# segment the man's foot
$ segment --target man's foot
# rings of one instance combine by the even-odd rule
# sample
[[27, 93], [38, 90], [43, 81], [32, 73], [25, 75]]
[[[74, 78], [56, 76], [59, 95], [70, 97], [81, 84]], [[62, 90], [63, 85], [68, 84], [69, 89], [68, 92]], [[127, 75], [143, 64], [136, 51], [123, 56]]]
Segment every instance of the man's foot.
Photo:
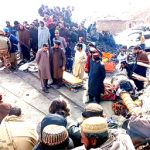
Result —
[[13, 73], [13, 71], [17, 71], [17, 68], [15, 67], [11, 67], [10, 69]]
[[48, 89], [44, 88], [41, 90], [46, 93], [49, 93]]
[[49, 89], [51, 86], [50, 85], [46, 85], [46, 89]]
[[56, 89], [60, 89], [61, 86], [60, 85], [56, 85]]

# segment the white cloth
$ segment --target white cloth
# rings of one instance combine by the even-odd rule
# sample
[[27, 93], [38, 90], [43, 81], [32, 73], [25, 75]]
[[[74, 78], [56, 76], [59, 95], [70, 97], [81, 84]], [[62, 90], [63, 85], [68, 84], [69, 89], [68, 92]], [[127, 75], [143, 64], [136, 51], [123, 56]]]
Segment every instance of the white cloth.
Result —
[[126, 131], [117, 129], [112, 129], [111, 131], [110, 129], [109, 138], [104, 144], [99, 147], [101, 148], [91, 149], [89, 150], [135, 150], [134, 146], [131, 140], [131, 139], [127, 133], [126, 135]]

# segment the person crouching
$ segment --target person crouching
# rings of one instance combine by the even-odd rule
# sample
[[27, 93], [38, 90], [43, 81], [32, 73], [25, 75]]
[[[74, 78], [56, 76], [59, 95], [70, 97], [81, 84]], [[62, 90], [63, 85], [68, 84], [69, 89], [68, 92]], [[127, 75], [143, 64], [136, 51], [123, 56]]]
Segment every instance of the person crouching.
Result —
[[50, 69], [49, 58], [49, 51], [48, 51], [49, 49], [48, 44], [43, 44], [43, 47], [40, 49], [38, 51], [36, 55], [36, 61], [38, 65], [39, 76], [40, 78], [42, 89], [45, 93], [49, 93], [48, 88], [49, 88], [48, 85], [48, 80], [51, 79]]

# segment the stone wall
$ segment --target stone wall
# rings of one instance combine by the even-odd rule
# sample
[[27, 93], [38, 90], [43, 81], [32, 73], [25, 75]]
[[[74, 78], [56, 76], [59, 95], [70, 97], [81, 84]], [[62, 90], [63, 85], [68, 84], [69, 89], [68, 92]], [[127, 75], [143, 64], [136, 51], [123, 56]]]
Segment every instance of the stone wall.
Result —
[[101, 32], [102, 31], [110, 31], [110, 33], [114, 34], [122, 31], [132, 26], [130, 22], [129, 21], [115, 20], [98, 20], [97, 23], [97, 31]]

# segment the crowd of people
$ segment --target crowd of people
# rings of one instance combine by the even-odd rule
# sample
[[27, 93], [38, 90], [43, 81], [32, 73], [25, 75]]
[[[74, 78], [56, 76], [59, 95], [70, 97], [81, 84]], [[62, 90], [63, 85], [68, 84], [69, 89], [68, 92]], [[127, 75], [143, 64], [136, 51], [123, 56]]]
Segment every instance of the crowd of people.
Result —
[[95, 23], [91, 24], [87, 30], [84, 26], [84, 22], [79, 25], [78, 24], [73, 22], [71, 16], [72, 18], [72, 11], [74, 10], [69, 7], [65, 8], [56, 7], [52, 9], [48, 8], [48, 6], [46, 6], [42, 5], [38, 10], [39, 14], [43, 17], [43, 21], [39, 21], [36, 19], [32, 21], [34, 22], [29, 23], [25, 20], [22, 24], [18, 21], [14, 21], [14, 25], [13, 25], [8, 21], [6, 21], [6, 25], [3, 30], [4, 33], [1, 33], [1, 37], [4, 34], [9, 39], [10, 43], [7, 47], [9, 50], [10, 57], [12, 69], [16, 69], [16, 52], [19, 51], [23, 63], [30, 61], [34, 59], [38, 49], [42, 48], [43, 44], [47, 44], [48, 42], [49, 47], [53, 46], [56, 39], [61, 41], [61, 47], [65, 50], [65, 54], [67, 59], [66, 64], [66, 68], [68, 71], [72, 71], [72, 67], [74, 59], [75, 51], [75, 47], [77, 43], [81, 43], [85, 46], [83, 48], [87, 53], [86, 48], [87, 43], [92, 41], [96, 43], [100, 50], [106, 51], [115, 50], [116, 46], [114, 41], [112, 35], [108, 32], [103, 31], [102, 33], [97, 32]]

